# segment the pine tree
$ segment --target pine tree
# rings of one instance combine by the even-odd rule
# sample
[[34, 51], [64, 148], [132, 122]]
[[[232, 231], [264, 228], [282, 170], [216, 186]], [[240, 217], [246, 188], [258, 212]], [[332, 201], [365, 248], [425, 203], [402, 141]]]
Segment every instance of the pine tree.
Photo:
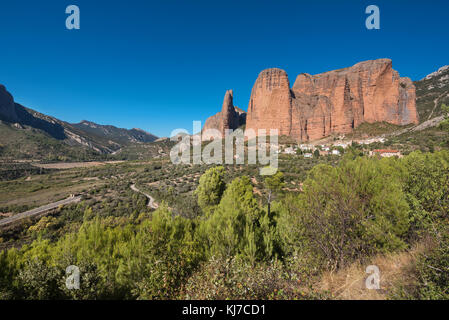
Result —
[[200, 208], [207, 214], [219, 203], [224, 191], [226, 186], [224, 180], [225, 169], [221, 166], [219, 166], [207, 170], [201, 177], [197, 188], [194, 193], [197, 197]]

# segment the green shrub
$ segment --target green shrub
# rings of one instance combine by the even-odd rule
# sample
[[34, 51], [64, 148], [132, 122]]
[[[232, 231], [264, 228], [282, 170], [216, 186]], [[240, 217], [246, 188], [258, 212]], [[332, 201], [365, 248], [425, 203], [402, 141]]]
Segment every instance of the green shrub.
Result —
[[313, 168], [303, 186], [304, 192], [296, 196], [289, 196], [276, 207], [279, 212], [278, 230], [284, 244], [286, 252], [301, 252], [315, 263], [327, 268], [340, 268], [344, 266], [358, 258], [378, 252], [386, 252], [407, 247], [403, 237], [408, 230], [409, 224], [408, 216], [409, 210], [405, 195], [402, 190], [399, 176], [391, 166], [386, 161], [363, 158], [357, 158], [353, 160], [345, 160], [337, 168], [321, 164]]

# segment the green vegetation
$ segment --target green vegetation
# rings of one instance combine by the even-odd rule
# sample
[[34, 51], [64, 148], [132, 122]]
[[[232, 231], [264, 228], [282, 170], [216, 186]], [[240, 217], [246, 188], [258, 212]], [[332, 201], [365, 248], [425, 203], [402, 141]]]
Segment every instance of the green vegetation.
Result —
[[444, 116], [444, 120], [439, 124], [440, 129], [444, 130], [445, 131], [449, 131], [449, 106], [442, 104], [441, 109]]
[[442, 115], [442, 104], [449, 104], [449, 96], [447, 95], [449, 91], [449, 82], [447, 78], [449, 71], [446, 70], [440, 74], [429, 79], [423, 79], [423, 80], [414, 82], [416, 88], [417, 104], [417, 109], [419, 116], [421, 122], [425, 121], [431, 118]]
[[[41, 184], [49, 176], [65, 179], [71, 174], [69, 189], [85, 177], [90, 178], [83, 202], [59, 209], [35, 222], [27, 220], [20, 229], [2, 231], [0, 241], [4, 249], [0, 254], [0, 298], [7, 299], [313, 299], [333, 298], [332, 293], [315, 286], [323, 273], [343, 269], [358, 261], [367, 263], [375, 255], [401, 252], [423, 241], [430, 243], [429, 250], [417, 258], [415, 272], [416, 282], [397, 285], [391, 296], [398, 298], [433, 299], [448, 298], [448, 271], [449, 151], [429, 153], [414, 152], [403, 158], [376, 159], [363, 157], [354, 149], [339, 160], [329, 157], [306, 159], [295, 156], [282, 156], [280, 162], [281, 172], [269, 177], [260, 177], [256, 166], [175, 166], [163, 160], [144, 163], [128, 163], [87, 168], [65, 170], [37, 176]], [[65, 286], [65, 270], [70, 265], [79, 266], [81, 273], [81, 290], [68, 290]], [[160, 205], [155, 211], [147, 207], [145, 196], [130, 189], [132, 183], [153, 196]], [[21, 179], [7, 182], [21, 190]], [[301, 190], [289, 191], [301, 184]]]
[[223, 167], [216, 167], [208, 170], [202, 175], [200, 179], [198, 188], [196, 189], [194, 194], [198, 197], [198, 204], [203, 211], [207, 211], [210, 210], [219, 203], [225, 189], [224, 175], [225, 171]]
[[376, 123], [363, 123], [355, 129], [352, 133], [346, 134], [347, 138], [355, 139], [364, 138], [372, 136], [379, 136], [385, 134], [389, 134], [402, 129], [407, 128], [413, 125], [401, 126], [392, 124], [385, 122], [378, 122]]
[[310, 256], [310, 262], [320, 266], [327, 266], [338, 269], [358, 258], [378, 252], [391, 251], [405, 247], [404, 236], [408, 229], [408, 206], [402, 191], [399, 178], [395, 172], [395, 168], [385, 161], [379, 161], [363, 158], [357, 158], [353, 160], [346, 160], [336, 168], [326, 165], [320, 165], [313, 168], [304, 184], [304, 192], [296, 197], [289, 197], [279, 204], [280, 217], [283, 230], [280, 234], [284, 237], [285, 249], [304, 256]]
[[22, 159], [53, 161], [86, 161], [96, 159], [107, 159], [107, 156], [90, 149], [79, 146], [71, 146], [62, 140], [55, 139], [45, 132], [31, 127], [25, 127], [22, 129], [16, 129], [13, 125], [0, 121], [0, 151], [0, 159], [5, 159], [9, 160]]

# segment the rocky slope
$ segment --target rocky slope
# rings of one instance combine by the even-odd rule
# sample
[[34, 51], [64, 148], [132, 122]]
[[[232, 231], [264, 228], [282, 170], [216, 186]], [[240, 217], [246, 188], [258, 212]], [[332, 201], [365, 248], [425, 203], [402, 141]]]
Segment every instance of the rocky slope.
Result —
[[449, 66], [445, 66], [430, 74], [423, 79], [415, 82], [417, 98], [417, 107], [420, 119], [421, 122], [427, 121], [433, 118], [441, 116], [441, 105], [444, 103], [449, 106]]

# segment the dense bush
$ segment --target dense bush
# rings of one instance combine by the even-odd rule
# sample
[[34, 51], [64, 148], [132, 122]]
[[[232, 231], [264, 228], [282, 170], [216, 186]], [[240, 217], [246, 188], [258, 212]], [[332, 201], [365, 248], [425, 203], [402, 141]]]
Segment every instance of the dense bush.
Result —
[[188, 280], [181, 298], [198, 300], [205, 299], [210, 300], [221, 299], [219, 300], [232, 299], [238, 300], [243, 299], [256, 299], [260, 300], [273, 299], [325, 299], [330, 297], [324, 292], [315, 292], [308, 288], [304, 289], [301, 285], [301, 280], [294, 275], [279, 261], [273, 261], [261, 263], [255, 266], [240, 259], [236, 259], [230, 258], [226, 259], [213, 257], [206, 263]]
[[304, 192], [295, 197], [288, 197], [278, 205], [279, 217], [279, 231], [284, 243], [286, 251], [298, 251], [308, 256], [313, 262], [327, 268], [339, 268], [344, 266], [358, 258], [378, 252], [405, 248], [405, 243], [403, 237], [408, 229], [408, 213], [409, 209], [397, 175], [392, 167], [384, 161], [362, 158], [357, 158], [353, 160], [346, 160], [337, 167], [333, 167], [326, 165], [319, 165], [313, 168], [303, 186]]
[[[87, 299], [108, 298], [120, 299], [139, 298], [162, 299], [176, 296], [176, 292], [203, 255], [200, 248], [195, 245], [192, 221], [179, 217], [173, 217], [167, 209], [163, 207], [153, 214], [152, 219], [144, 221], [136, 227], [130, 224], [123, 227], [108, 227], [98, 218], [84, 222], [79, 231], [67, 235], [55, 243], [39, 239], [18, 251], [14, 249], [3, 252], [0, 256], [0, 283], [7, 283], [1, 288], [3, 297], [39, 299], [72, 297]], [[73, 293], [64, 288], [64, 271], [68, 265], [77, 265], [81, 271], [81, 291]]]

